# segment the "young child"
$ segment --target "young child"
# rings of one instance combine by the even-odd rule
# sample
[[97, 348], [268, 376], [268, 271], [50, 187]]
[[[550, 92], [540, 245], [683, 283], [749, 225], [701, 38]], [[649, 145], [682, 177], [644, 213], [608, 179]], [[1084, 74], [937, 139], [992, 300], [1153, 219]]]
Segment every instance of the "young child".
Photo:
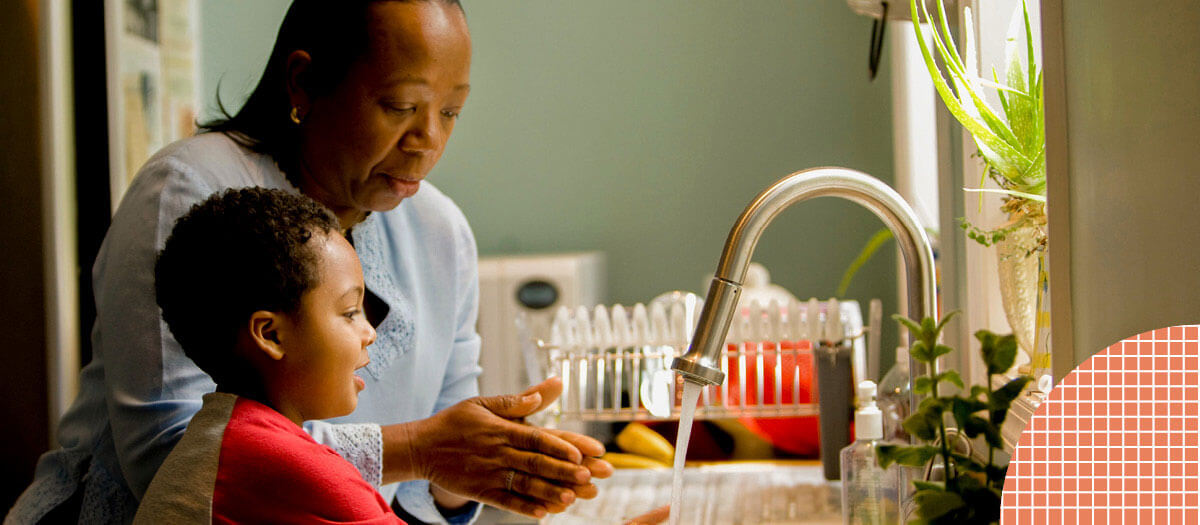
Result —
[[376, 335], [363, 313], [364, 283], [356, 252], [340, 232], [337, 218], [307, 197], [260, 188], [225, 191], [194, 207], [178, 221], [158, 258], [155, 270], [157, 297], [165, 322], [188, 357], [215, 380], [217, 391], [204, 396], [202, 407], [152, 481], [140, 506], [134, 523], [346, 523], [365, 524], [402, 523], [372, 486], [363, 480], [357, 469], [329, 448], [314, 441], [300, 426], [304, 420], [333, 418], [353, 412], [364, 383], [354, 372], [368, 363], [367, 347]]

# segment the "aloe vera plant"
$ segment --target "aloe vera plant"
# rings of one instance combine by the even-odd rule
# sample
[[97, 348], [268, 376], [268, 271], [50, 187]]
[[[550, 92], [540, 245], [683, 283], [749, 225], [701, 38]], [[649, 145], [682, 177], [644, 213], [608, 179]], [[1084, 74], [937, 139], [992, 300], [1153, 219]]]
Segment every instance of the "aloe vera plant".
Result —
[[[948, 110], [971, 134], [987, 167], [979, 188], [966, 191], [999, 193], [1005, 196], [1002, 208], [1014, 221], [1004, 228], [985, 230], [960, 220], [969, 237], [985, 245], [991, 245], [1016, 228], [1031, 223], [1044, 231], [1046, 179], [1044, 105], [1042, 78], [1027, 5], [1021, 0], [1025, 48], [1009, 51], [1007, 67], [1003, 81], [993, 69], [991, 81], [978, 76], [971, 13], [967, 7], [964, 28], [966, 52], [964, 61], [950, 30], [943, 1], [938, 0], [936, 23], [923, 2], [910, 0], [913, 23], [921, 53], [936, 90]], [[1000, 103], [1000, 113], [988, 105], [984, 89], [994, 89]], [[932, 52], [923, 35], [921, 14], [931, 27]], [[1046, 239], [1043, 233], [1031, 250], [1043, 247]], [[945, 73], [934, 60], [933, 51], [937, 53], [945, 67]], [[989, 177], [1000, 188], [983, 188]]]
[[[1004, 80], [993, 70], [991, 81], [978, 77], [972, 17], [967, 7], [964, 26], [965, 60], [961, 57], [950, 29], [943, 1], [937, 0], [937, 20], [931, 16], [924, 1], [910, 0], [910, 9], [920, 51], [938, 94], [950, 112], [971, 134], [987, 167], [978, 188], [965, 190], [979, 193], [982, 207], [982, 193], [998, 193], [1004, 196], [1002, 209], [1012, 220], [1006, 225], [989, 229], [977, 227], [960, 217], [959, 224], [972, 239], [987, 247], [1004, 239], [1018, 228], [1033, 226], [1036, 232], [1033, 241], [1021, 247], [1026, 256], [1045, 248], [1046, 200], [1045, 126], [1042, 76], [1027, 4], [1022, 0], [1021, 11], [1024, 34], [1024, 47], [1010, 46]], [[844, 297], [855, 274], [891, 237], [890, 230], [882, 229], [873, 236], [845, 272], [835, 295]], [[995, 91], [1000, 104], [999, 112], [989, 105], [985, 95], [989, 89]], [[921, 25], [922, 19], [932, 26], [932, 50], [926, 42]], [[945, 65], [945, 74], [933, 58], [934, 51]], [[998, 188], [983, 188], [988, 178], [995, 182]]]

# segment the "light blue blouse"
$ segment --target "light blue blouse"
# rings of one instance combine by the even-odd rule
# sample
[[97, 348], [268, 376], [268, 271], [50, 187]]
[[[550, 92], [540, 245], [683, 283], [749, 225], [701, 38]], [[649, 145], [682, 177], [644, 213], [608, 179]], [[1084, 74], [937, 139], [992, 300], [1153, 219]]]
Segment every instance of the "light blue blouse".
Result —
[[[160, 317], [154, 296], [153, 264], [176, 219], [214, 192], [229, 188], [258, 186], [296, 191], [269, 156], [251, 152], [220, 133], [209, 133], [171, 144], [146, 163], [122, 200], [92, 270], [98, 317], [92, 332], [93, 360], [81, 371], [79, 395], [59, 425], [59, 448], [41, 456], [34, 481], [11, 510], [8, 520], [30, 524], [83, 487], [81, 523], [127, 523], [132, 521], [139, 498], [214, 384], [181, 350]], [[329, 445], [356, 466], [368, 482], [379, 486], [382, 473], [381, 425], [421, 419], [477, 393], [479, 339], [475, 326], [478, 303], [477, 253], [473, 235], [462, 213], [451, 200], [426, 181], [418, 193], [389, 212], [373, 213], [351, 233], [362, 264], [366, 286], [390, 307], [369, 350], [371, 362], [361, 374], [367, 383], [354, 414], [329, 422], [309, 422], [305, 427], [318, 442]], [[444, 522], [430, 495], [428, 482], [418, 481], [379, 487], [388, 502], [394, 496], [411, 515], [427, 522]]]

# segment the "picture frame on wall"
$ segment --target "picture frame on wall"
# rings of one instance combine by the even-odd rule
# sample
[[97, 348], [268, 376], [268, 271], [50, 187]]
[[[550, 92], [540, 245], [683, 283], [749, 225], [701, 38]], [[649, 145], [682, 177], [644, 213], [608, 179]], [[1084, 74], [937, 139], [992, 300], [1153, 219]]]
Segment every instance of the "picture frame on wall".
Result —
[[110, 162], [109, 177], [112, 210], [115, 211], [138, 170], [153, 154], [166, 145], [195, 133], [199, 104], [198, 43], [199, 27], [198, 0], [105, 0], [105, 28], [108, 84], [107, 88]]

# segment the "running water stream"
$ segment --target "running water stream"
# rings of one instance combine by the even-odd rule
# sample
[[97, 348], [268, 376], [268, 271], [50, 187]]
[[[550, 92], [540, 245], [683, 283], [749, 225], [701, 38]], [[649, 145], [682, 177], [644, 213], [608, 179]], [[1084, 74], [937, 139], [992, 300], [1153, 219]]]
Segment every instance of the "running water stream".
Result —
[[685, 379], [683, 382], [682, 401], [680, 412], [680, 417], [675, 448], [674, 465], [669, 520], [670, 525], [679, 525], [682, 511], [682, 503], [685, 460], [691, 433], [695, 409], [703, 386]]

